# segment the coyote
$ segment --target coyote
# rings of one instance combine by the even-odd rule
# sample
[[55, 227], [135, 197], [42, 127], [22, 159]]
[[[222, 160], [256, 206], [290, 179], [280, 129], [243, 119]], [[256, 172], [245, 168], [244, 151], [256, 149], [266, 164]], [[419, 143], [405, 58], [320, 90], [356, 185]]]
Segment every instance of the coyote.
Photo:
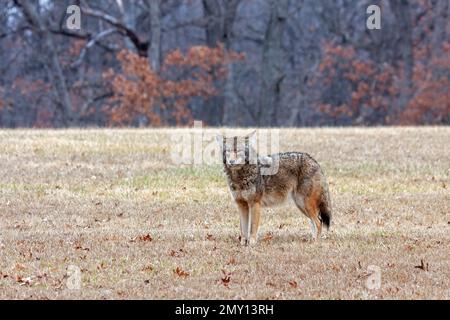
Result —
[[[331, 203], [326, 179], [318, 163], [309, 154], [297, 152], [288, 152], [275, 154], [268, 156], [258, 156], [256, 152], [256, 130], [249, 135], [241, 137], [225, 137], [218, 134], [216, 138], [221, 148], [225, 173], [227, 177], [229, 188], [240, 212], [240, 240], [242, 245], [251, 245], [256, 244], [260, 218], [261, 207], [276, 205], [284, 202], [290, 196], [300, 211], [310, 219], [313, 240], [320, 237], [323, 223], [329, 229], [331, 221]], [[267, 167], [277, 168], [273, 173], [267, 172]]]

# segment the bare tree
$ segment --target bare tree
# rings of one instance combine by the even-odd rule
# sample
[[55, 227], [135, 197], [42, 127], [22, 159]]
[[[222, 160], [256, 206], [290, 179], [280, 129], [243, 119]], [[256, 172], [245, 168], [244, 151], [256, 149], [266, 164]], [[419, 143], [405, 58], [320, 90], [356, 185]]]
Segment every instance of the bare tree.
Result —
[[263, 46], [262, 75], [262, 83], [261, 92], [259, 100], [259, 109], [257, 115], [257, 125], [268, 126], [276, 125], [276, 116], [280, 101], [281, 83], [285, 76], [284, 68], [285, 66], [285, 55], [282, 46], [283, 34], [285, 29], [288, 12], [289, 0], [269, 0], [270, 10], [270, 17]]
[[401, 56], [401, 60], [403, 64], [404, 77], [402, 90], [400, 94], [400, 97], [396, 105], [391, 110], [391, 114], [399, 114], [405, 107], [412, 95], [412, 88], [414, 60], [413, 52], [412, 19], [411, 8], [409, 0], [391, 0], [390, 5], [396, 20], [397, 28], [397, 38], [398, 50]]
[[149, 41], [150, 43], [149, 48], [149, 52], [148, 54], [152, 68], [157, 71], [160, 69], [161, 57], [161, 36], [162, 32], [161, 19], [161, 4], [160, 0], [149, 0], [150, 24], [150, 37]]
[[[244, 126], [300, 126], [317, 125], [386, 124], [427, 109], [427, 114], [416, 118], [423, 123], [448, 123], [450, 119], [445, 112], [446, 104], [434, 97], [443, 97], [448, 76], [448, 21], [450, 6], [448, 1], [434, 0], [379, 0], [374, 2], [382, 7], [382, 30], [367, 30], [366, 25], [366, 8], [373, 2], [365, 0], [356, 3], [351, 0], [320, 1], [310, 0], [102, 0], [95, 1], [71, 0], [9, 0], [0, 3], [0, 97], [3, 106], [0, 110], [0, 126], [35, 126], [105, 125], [111, 117], [106, 111], [114, 101], [107, 99], [115, 94], [106, 76], [111, 73], [125, 75], [126, 71], [117, 54], [123, 49], [137, 53], [160, 74], [164, 56], [175, 50], [186, 52], [192, 46], [203, 45], [214, 47], [221, 42], [228, 50], [243, 53], [245, 60], [230, 62], [227, 76], [213, 78], [218, 95], [196, 98], [187, 103], [188, 112], [209, 125]], [[65, 26], [67, 6], [72, 3], [80, 5], [82, 12], [82, 30], [70, 30]], [[344, 113], [344, 108], [355, 101], [361, 101], [352, 113]], [[171, 113], [161, 109], [161, 117], [170, 120]], [[382, 83], [392, 83], [383, 91]], [[209, 70], [211, 76], [217, 76], [216, 70]]]
[[[236, 19], [237, 11], [240, 0], [230, 0], [226, 1], [214, 0], [202, 0], [204, 10], [205, 20], [206, 42], [208, 46], [214, 47], [222, 43], [228, 51], [232, 48], [233, 34], [233, 27]], [[208, 124], [213, 125], [225, 124], [229, 125], [235, 123], [239, 112], [237, 99], [234, 87], [234, 79], [233, 64], [230, 63], [227, 78], [223, 89], [223, 93], [210, 99], [205, 105], [205, 119]]]
[[61, 115], [61, 120], [63, 125], [66, 126], [73, 124], [75, 121], [75, 115], [73, 111], [71, 102], [65, 79], [51, 34], [45, 23], [39, 14], [36, 7], [29, 0], [16, 0], [15, 3], [21, 8], [24, 15], [34, 30], [42, 40], [43, 51], [42, 53], [46, 63], [51, 81], [57, 93], [59, 101], [58, 105]]

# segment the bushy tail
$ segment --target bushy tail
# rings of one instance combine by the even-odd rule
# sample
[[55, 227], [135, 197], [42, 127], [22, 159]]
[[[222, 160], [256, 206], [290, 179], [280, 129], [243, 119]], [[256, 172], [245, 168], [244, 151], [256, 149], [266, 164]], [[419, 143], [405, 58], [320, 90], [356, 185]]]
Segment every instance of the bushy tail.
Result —
[[320, 213], [320, 217], [322, 222], [326, 227], [328, 229], [330, 228], [332, 216], [331, 213], [331, 207], [329, 199], [329, 197], [324, 197], [326, 198], [322, 200], [319, 206]]

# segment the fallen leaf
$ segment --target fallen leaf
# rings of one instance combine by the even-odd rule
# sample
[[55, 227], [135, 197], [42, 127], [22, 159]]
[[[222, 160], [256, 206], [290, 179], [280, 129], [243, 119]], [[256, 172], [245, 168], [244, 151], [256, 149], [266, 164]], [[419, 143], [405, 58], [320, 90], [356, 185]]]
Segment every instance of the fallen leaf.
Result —
[[229, 284], [231, 280], [231, 273], [228, 272], [224, 270], [222, 270], [222, 272], [224, 275], [225, 276], [221, 278], [221, 280], [222, 284], [226, 287], [228, 287]]
[[86, 247], [83, 247], [80, 243], [76, 243], [74, 247], [77, 251], [78, 250], [90, 251], [90, 249]]
[[150, 272], [154, 270], [153, 266], [149, 265], [141, 269], [141, 271], [148, 272]]
[[139, 239], [141, 241], [149, 241], [149, 242], [153, 240], [151, 236], [149, 235], [151, 234], [146, 234], [148, 235], [140, 236]]
[[106, 263], [102, 262], [97, 266], [98, 271], [99, 270], [104, 269], [108, 268], [107, 267]]
[[424, 271], [429, 271], [429, 264], [424, 262], [423, 258], [422, 260], [421, 258], [421, 264], [414, 267], [415, 268], [420, 269]]
[[17, 281], [20, 285], [24, 286], [22, 285], [31, 285], [33, 280], [32, 281], [32, 277], [26, 277], [16, 276], [16, 283]]
[[269, 242], [270, 241], [273, 239], [273, 234], [272, 232], [268, 232], [268, 234], [267, 232], [263, 239], [263, 241]]
[[405, 248], [406, 251], [411, 251], [415, 248], [411, 245], [406, 245]]
[[293, 288], [297, 288], [298, 287], [298, 283], [294, 280], [292, 280], [288, 282], [291, 287]]
[[215, 240], [215, 237], [211, 234], [207, 234], [206, 239], [206, 240], [213, 241]]
[[190, 274], [182, 269], [183, 268], [177, 267], [178, 268], [174, 269], [174, 273], [178, 275], [180, 277], [186, 277], [190, 275]]
[[17, 263], [14, 268], [14, 269], [18, 271], [22, 271], [26, 270], [26, 266], [23, 265], [19, 263]]
[[181, 257], [185, 256], [185, 251], [182, 249], [180, 249], [176, 251], [175, 250], [171, 250], [169, 254], [170, 256], [175, 257]]
[[135, 237], [130, 240], [130, 242], [142, 241], [143, 242], [150, 242], [154, 239], [149, 235], [151, 234], [145, 234], [147, 235], [143, 235]]

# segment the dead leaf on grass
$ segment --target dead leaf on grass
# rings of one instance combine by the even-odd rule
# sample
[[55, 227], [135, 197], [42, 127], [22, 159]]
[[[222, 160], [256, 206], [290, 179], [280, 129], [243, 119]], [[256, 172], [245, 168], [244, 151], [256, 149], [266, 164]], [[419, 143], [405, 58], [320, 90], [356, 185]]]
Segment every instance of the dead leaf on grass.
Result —
[[236, 259], [234, 258], [236, 257], [232, 257], [228, 260], [227, 265], [236, 265], [237, 263]]
[[423, 259], [421, 259], [420, 265], [417, 265], [413, 267], [419, 269], [420, 269], [424, 271], [429, 271], [429, 263], [425, 263]]
[[32, 284], [33, 280], [31, 276], [29, 277], [16, 276], [15, 280], [19, 283], [19, 285], [23, 286], [25, 285], [30, 286]]
[[144, 267], [140, 270], [146, 272], [150, 272], [154, 270], [153, 266], [149, 265]]
[[268, 242], [270, 242], [273, 238], [273, 233], [271, 232], [267, 232], [269, 233], [266, 233], [263, 239], [263, 241]]
[[184, 257], [186, 253], [181, 247], [179, 250], [175, 251], [176, 250], [171, 250], [169, 253], [170, 256], [173, 257]]
[[226, 287], [228, 287], [230, 283], [231, 279], [231, 274], [233, 274], [222, 269], [222, 272], [224, 276], [221, 279], [221, 283]]
[[180, 277], [184, 277], [184, 278], [189, 276], [190, 274], [182, 269], [183, 268], [177, 267], [178, 268], [174, 269], [174, 273]]
[[130, 242], [134, 242], [138, 241], [145, 242], [150, 242], [154, 239], [149, 235], [151, 234], [145, 234], [147, 235], [143, 235], [135, 237], [130, 240]]
[[74, 246], [74, 249], [79, 250], [90, 251], [90, 248], [86, 247], [83, 247], [80, 243], [76, 243]]

